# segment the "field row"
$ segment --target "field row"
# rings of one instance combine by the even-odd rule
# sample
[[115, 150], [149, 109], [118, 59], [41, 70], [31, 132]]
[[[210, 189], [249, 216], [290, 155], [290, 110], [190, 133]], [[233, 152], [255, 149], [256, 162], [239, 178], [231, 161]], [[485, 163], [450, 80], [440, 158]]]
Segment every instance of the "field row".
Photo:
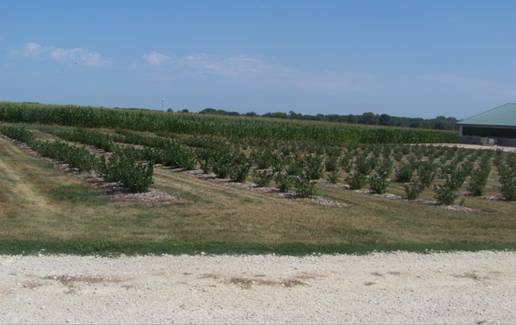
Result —
[[5, 126], [1, 129], [4, 134], [21, 141], [38, 143], [32, 146], [43, 155], [64, 161], [81, 170], [94, 170], [111, 181], [119, 180], [133, 191], [145, 191], [152, 182], [152, 166], [156, 164], [187, 169], [200, 169], [205, 173], [212, 173], [221, 178], [228, 178], [236, 183], [251, 180], [259, 187], [275, 186], [282, 192], [294, 191], [297, 197], [309, 197], [315, 195], [317, 182], [322, 178], [333, 184], [345, 182], [345, 186], [352, 190], [359, 190], [365, 187], [372, 193], [381, 194], [386, 193], [390, 187], [403, 189], [403, 197], [409, 200], [417, 199], [422, 193], [430, 191], [438, 204], [449, 205], [456, 203], [459, 197], [485, 195], [487, 185], [497, 183], [498, 192], [489, 191], [491, 196], [510, 201], [516, 199], [516, 154], [499, 151], [466, 149], [454, 147], [394, 144], [374, 145], [314, 146], [299, 143], [287, 144], [279, 142], [264, 146], [239, 145], [221, 138], [207, 137], [166, 137], [124, 130], [99, 130], [37, 126], [39, 131], [43, 131], [63, 140], [88, 144], [112, 153], [107, 159], [102, 155], [96, 156], [84, 149], [66, 149], [72, 145], [59, 141], [34, 141], [32, 133], [21, 126]]

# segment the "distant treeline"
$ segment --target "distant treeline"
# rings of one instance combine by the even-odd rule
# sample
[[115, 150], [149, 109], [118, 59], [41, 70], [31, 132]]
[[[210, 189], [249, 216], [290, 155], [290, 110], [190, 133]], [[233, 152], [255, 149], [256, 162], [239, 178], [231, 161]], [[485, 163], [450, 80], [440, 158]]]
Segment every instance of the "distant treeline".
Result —
[[226, 111], [221, 109], [205, 108], [198, 113], [201, 114], [231, 115], [236, 116], [256, 116], [287, 119], [308, 120], [320, 121], [339, 122], [343, 123], [373, 125], [390, 126], [416, 128], [436, 129], [441, 130], [452, 130], [456, 129], [457, 118], [451, 117], [439, 116], [429, 119], [392, 116], [387, 114], [376, 114], [371, 112], [367, 112], [360, 115], [355, 115], [349, 114], [345, 115], [335, 114], [323, 114], [311, 115], [298, 113], [291, 111], [289, 113], [277, 112], [271, 112], [260, 115], [254, 112], [244, 113], [240, 113], [232, 111]]

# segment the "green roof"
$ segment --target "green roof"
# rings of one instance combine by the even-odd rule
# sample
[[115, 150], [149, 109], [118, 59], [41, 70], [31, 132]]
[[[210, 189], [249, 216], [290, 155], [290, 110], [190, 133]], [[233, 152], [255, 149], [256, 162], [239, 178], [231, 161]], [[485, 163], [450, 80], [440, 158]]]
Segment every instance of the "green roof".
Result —
[[516, 126], [516, 103], [508, 103], [503, 105], [495, 107], [495, 108], [460, 121], [457, 123], [468, 125], [482, 125], [505, 126]]

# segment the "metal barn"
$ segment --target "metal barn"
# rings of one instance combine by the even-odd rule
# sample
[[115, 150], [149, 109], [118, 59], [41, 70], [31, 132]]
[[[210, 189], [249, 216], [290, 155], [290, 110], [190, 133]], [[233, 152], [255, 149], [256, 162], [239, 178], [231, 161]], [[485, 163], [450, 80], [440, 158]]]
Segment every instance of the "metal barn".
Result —
[[516, 103], [508, 103], [458, 122], [459, 130], [460, 142], [466, 144], [487, 144], [505, 146], [511, 146], [516, 147]]

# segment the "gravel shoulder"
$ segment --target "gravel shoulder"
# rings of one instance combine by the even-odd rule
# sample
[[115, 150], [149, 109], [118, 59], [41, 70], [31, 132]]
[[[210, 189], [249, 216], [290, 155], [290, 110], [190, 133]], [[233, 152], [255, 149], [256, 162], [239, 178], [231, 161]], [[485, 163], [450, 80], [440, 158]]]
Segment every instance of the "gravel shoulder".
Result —
[[516, 323], [516, 252], [471, 252], [420, 254], [399, 252], [370, 254], [365, 256], [335, 255], [297, 257], [264, 255], [258, 256], [146, 256], [113, 258], [70, 256], [0, 256], [0, 323], [263, 323], [479, 323], [489, 322]]

